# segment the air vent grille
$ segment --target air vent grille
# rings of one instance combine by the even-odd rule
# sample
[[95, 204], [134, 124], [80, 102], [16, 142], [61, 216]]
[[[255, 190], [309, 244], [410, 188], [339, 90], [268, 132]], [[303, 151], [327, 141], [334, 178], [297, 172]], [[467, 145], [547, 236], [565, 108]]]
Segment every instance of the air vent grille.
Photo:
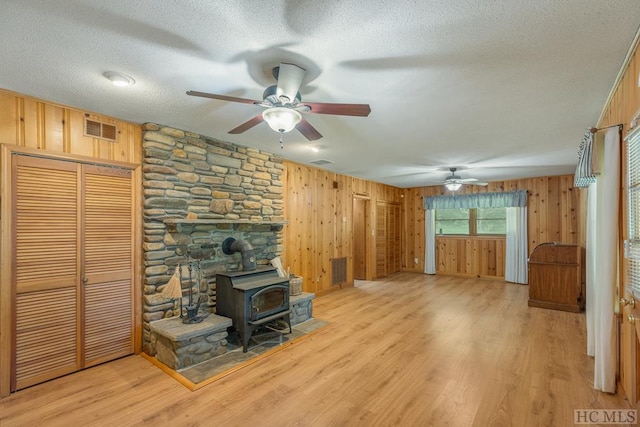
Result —
[[117, 129], [115, 125], [108, 124], [95, 120], [90, 119], [85, 116], [84, 131], [84, 135], [87, 136], [99, 138], [111, 141], [116, 141], [117, 137]]
[[334, 163], [334, 162], [329, 160], [323, 159], [317, 159], [319, 160], [310, 161], [309, 164], [318, 165], [322, 165]]
[[346, 282], [347, 278], [347, 257], [342, 257], [340, 258], [336, 258], [332, 259], [332, 285], [336, 285], [341, 284]]

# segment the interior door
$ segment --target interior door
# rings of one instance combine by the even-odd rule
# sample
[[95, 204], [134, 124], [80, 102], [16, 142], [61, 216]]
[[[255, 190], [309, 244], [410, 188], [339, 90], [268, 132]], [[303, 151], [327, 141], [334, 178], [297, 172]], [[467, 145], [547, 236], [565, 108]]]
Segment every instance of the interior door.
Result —
[[78, 213], [78, 165], [68, 162], [22, 156], [16, 156], [13, 167], [14, 222], [13, 235], [15, 251], [13, 255], [14, 298], [14, 368], [11, 380], [11, 390], [17, 390], [80, 369], [78, 316], [79, 310], [78, 264], [79, 254], [78, 232], [80, 224]]
[[353, 257], [354, 279], [361, 280], [366, 280], [367, 251], [366, 228], [366, 214], [367, 200], [360, 198], [353, 198]]
[[625, 236], [625, 243], [623, 264], [625, 268], [622, 284], [620, 306], [622, 321], [620, 333], [620, 379], [628, 399], [632, 402], [634, 407], [638, 407], [640, 403], [640, 129], [638, 128], [626, 137], [625, 164], [625, 183], [626, 193], [625, 208], [622, 213], [626, 218], [623, 229], [623, 236]]
[[102, 362], [133, 353], [133, 326], [132, 261], [133, 257], [132, 186], [132, 174], [130, 170], [84, 165], [83, 170], [83, 254], [82, 273], [84, 312], [83, 321], [84, 353], [84, 367], [91, 366]]
[[384, 277], [401, 270], [401, 208], [399, 203], [378, 202], [376, 209], [376, 269], [377, 277]]
[[14, 305], [13, 322], [11, 392], [35, 384], [134, 352], [133, 283], [133, 204], [132, 171], [125, 169], [80, 164], [75, 162], [15, 155], [12, 163], [13, 233], [14, 248], [12, 281]]

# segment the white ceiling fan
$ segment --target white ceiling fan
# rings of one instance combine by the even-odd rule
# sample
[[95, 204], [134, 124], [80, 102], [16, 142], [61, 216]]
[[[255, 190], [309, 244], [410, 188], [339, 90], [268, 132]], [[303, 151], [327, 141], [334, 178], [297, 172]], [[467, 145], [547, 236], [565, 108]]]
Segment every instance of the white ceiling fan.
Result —
[[481, 182], [474, 178], [462, 178], [454, 173], [458, 168], [454, 167], [449, 168], [451, 175], [448, 175], [443, 182], [444, 186], [450, 191], [456, 191], [461, 188], [462, 184], [469, 185], [487, 186], [489, 184], [486, 182]]

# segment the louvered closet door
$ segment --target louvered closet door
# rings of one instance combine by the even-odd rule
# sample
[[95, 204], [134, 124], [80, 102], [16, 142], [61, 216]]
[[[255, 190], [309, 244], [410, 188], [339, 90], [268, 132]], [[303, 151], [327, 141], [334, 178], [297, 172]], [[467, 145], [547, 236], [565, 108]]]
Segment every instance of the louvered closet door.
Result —
[[76, 370], [80, 368], [78, 323], [79, 283], [78, 264], [79, 253], [78, 236], [78, 165], [71, 163], [52, 160], [18, 156], [14, 159], [12, 184], [15, 201], [13, 214], [15, 249], [13, 262], [15, 291], [15, 367], [12, 377], [12, 390], [20, 389]]
[[84, 312], [84, 365], [89, 366], [133, 353], [133, 301], [132, 278], [132, 179], [131, 172], [127, 170], [92, 166], [85, 166], [83, 174], [84, 216], [84, 257], [83, 270]]

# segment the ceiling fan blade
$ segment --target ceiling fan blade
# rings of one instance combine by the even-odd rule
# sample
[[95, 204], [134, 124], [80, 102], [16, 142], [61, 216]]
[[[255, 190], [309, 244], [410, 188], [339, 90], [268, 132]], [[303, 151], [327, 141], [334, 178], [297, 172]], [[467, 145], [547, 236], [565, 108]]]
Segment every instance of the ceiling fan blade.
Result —
[[284, 104], [295, 102], [300, 87], [305, 74], [306, 70], [294, 64], [284, 63], [280, 63], [277, 73], [277, 82], [276, 97]]
[[479, 181], [475, 178], [464, 178], [460, 180], [464, 183], [469, 183]]
[[303, 117], [300, 122], [296, 125], [296, 129], [309, 141], [314, 141], [322, 138], [322, 135]]
[[464, 182], [464, 184], [469, 185], [486, 186], [489, 184], [487, 182], [483, 182], [477, 181], [475, 182]]
[[263, 117], [261, 113], [251, 119], [245, 122], [233, 129], [228, 132], [230, 134], [239, 134], [244, 132], [250, 129], [263, 121]]
[[226, 101], [243, 103], [252, 104], [258, 104], [263, 101], [258, 101], [250, 99], [228, 96], [196, 91], [187, 91], [186, 94], [190, 96], [195, 96], [208, 98], [221, 100]]
[[310, 109], [309, 113], [337, 115], [354, 116], [367, 117], [371, 111], [369, 104], [350, 104], [332, 103], [310, 102], [304, 102], [298, 105], [307, 105]]

